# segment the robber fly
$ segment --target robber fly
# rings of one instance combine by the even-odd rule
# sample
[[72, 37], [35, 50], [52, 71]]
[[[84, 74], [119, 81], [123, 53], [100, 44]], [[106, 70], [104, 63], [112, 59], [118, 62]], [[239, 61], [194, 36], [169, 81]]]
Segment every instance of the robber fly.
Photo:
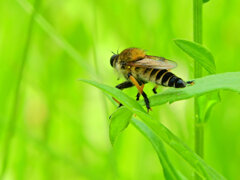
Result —
[[[137, 48], [129, 48], [124, 50], [119, 54], [115, 54], [111, 57], [110, 62], [111, 66], [113, 67], [128, 80], [116, 86], [120, 90], [131, 87], [135, 85], [139, 91], [137, 95], [137, 99], [138, 101], [141, 94], [143, 96], [148, 112], [151, 108], [148, 98], [146, 94], [143, 90], [144, 85], [148, 82], [152, 82], [156, 84], [152, 91], [156, 94], [156, 90], [159, 84], [160, 85], [168, 87], [182, 88], [186, 87], [186, 84], [192, 84], [194, 81], [188, 81], [186, 82], [169, 71], [169, 70], [174, 68], [178, 65], [174, 61], [168, 60], [162, 57], [146, 55], [145, 51], [141, 49]], [[115, 99], [113, 99], [117, 102], [121, 105], [122, 104]]]

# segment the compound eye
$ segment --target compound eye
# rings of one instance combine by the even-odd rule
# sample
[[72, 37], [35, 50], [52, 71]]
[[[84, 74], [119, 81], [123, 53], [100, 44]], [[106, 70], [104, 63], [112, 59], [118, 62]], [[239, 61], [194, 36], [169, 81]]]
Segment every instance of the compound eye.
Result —
[[110, 59], [110, 63], [113, 68], [113, 64], [115, 59], [118, 55], [114, 54]]

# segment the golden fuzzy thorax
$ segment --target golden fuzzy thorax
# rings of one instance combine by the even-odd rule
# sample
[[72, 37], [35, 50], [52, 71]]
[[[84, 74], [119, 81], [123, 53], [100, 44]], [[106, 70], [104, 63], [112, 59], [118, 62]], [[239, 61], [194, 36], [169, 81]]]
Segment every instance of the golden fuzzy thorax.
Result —
[[115, 67], [117, 71], [121, 74], [126, 78], [127, 78], [128, 73], [132, 72], [133, 68], [129, 66], [125, 66], [124, 64], [130, 61], [136, 61], [144, 58], [146, 55], [144, 50], [137, 48], [130, 48], [126, 49], [119, 54]]
[[119, 58], [123, 61], [135, 61], [141, 59], [143, 59], [146, 55], [144, 50], [137, 48], [129, 48], [127, 49], [126, 49], [120, 53]]

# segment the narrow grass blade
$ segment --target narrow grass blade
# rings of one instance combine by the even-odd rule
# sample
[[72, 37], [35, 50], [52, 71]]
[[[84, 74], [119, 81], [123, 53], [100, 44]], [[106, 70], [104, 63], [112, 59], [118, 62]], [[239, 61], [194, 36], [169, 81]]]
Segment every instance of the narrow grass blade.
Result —
[[222, 175], [217, 172], [208, 165], [207, 165], [205, 161], [195, 153], [184, 143], [177, 137], [167, 128], [162, 124], [153, 119], [148, 116], [147, 116], [141, 112], [137, 113], [136, 113], [143, 121], [155, 134], [172, 148], [184, 159], [189, 163], [199, 175], [205, 178], [211, 180], [215, 179], [213, 180], [225, 179]]
[[109, 94], [113, 97], [120, 101], [120, 102], [130, 110], [136, 112], [134, 111], [141, 112], [146, 113], [146, 112], [141, 105], [132, 98], [129, 97], [120, 90], [116, 88], [112, 87], [93, 81], [81, 79], [78, 79], [81, 81], [92, 85], [96, 87]]
[[8, 128], [6, 132], [6, 136], [4, 140], [3, 150], [2, 157], [3, 157], [0, 175], [0, 179], [4, 179], [4, 177], [7, 167], [9, 159], [9, 154], [11, 146], [12, 139], [14, 135], [15, 131], [15, 126], [17, 122], [19, 106], [20, 104], [20, 94], [21, 84], [23, 77], [25, 66], [28, 56], [28, 54], [31, 42], [34, 25], [34, 19], [36, 15], [36, 13], [40, 6], [41, 0], [35, 0], [34, 5], [34, 11], [32, 12], [27, 30], [27, 35], [25, 45], [23, 48], [23, 53], [21, 59], [21, 64], [19, 68], [19, 73], [18, 71], [17, 78], [16, 87], [14, 91], [14, 95], [12, 111], [10, 115], [10, 118]]
[[[180, 177], [172, 165], [169, 159], [168, 158], [167, 153], [164, 146], [162, 141], [158, 138], [152, 130], [146, 126], [143, 122], [136, 119], [137, 118], [132, 118], [131, 123], [149, 140], [153, 146], [156, 151], [162, 166], [163, 172], [166, 179], [183, 179], [187, 179], [182, 175], [181, 174], [181, 178]], [[111, 143], [114, 144], [116, 138], [128, 125], [133, 113], [126, 108], [122, 107], [118, 109], [111, 115], [111, 121], [109, 130]], [[115, 127], [110, 127], [114, 125]], [[115, 122], [112, 121], [117, 121]]]
[[[38, 13], [36, 13], [35, 20], [44, 31], [64, 50], [68, 53], [69, 56], [73, 58], [82, 68], [82, 70], [84, 70], [94, 77], [94, 78], [98, 78], [93, 68], [85, 61], [74, 47], [69, 43], [60, 35], [58, 34], [54, 28], [43, 16]], [[33, 7], [28, 1], [24, 0], [17, 0], [17, 1], [26, 12], [30, 14], [34, 9]]]
[[[240, 72], [229, 72], [231, 73], [227, 73], [212, 75], [207, 76], [194, 80], [194, 85], [181, 89], [169, 89], [163, 92], [153, 96], [149, 98], [150, 100], [151, 106], [155, 106], [167, 103], [168, 102], [172, 103], [173, 102], [181, 100], [190, 98], [195, 96], [199, 96], [218, 90], [228, 90], [236, 92], [240, 92]], [[140, 103], [144, 104], [144, 101]]]
[[211, 52], [201, 45], [197, 43], [185, 40], [175, 40], [176, 45], [181, 48], [181, 49], [195, 60], [211, 74], [217, 73], [216, 72], [216, 68], [213, 56], [211, 53]]
[[[162, 141], [156, 135], [148, 126], [141, 121], [138, 120], [134, 118], [132, 118], [132, 123], [146, 138], [150, 141], [156, 152], [158, 156], [163, 169], [163, 172], [166, 180], [167, 179], [176, 180], [181, 179], [172, 165], [169, 159], [168, 160], [168, 156]], [[126, 111], [128, 111], [127, 109]]]
[[157, 121], [153, 119], [150, 115], [145, 112], [139, 103], [138, 103], [133, 99], [124, 94], [123, 92], [113, 87], [112, 87], [92, 81], [88, 80], [79, 80], [81, 81], [92, 85], [98, 88], [116, 98], [128, 109], [133, 113], [137, 115], [155, 134], [172, 148], [184, 159], [190, 164], [199, 175], [207, 179], [224, 179], [224, 177], [214, 170], [208, 165], [197, 155], [187, 146], [179, 139], [167, 128], [163, 125]]

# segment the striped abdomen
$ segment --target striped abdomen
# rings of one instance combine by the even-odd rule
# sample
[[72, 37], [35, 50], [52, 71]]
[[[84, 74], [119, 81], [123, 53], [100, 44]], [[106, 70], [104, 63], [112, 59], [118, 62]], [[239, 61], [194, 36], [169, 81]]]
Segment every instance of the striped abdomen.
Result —
[[147, 82], [150, 81], [156, 83], [156, 84], [170, 87], [181, 88], [186, 87], [186, 82], [184, 81], [180, 78], [176, 76], [172, 73], [165, 69], [162, 70], [149, 68], [141, 68], [135, 67], [134, 72], [137, 76], [134, 76], [142, 80]]

